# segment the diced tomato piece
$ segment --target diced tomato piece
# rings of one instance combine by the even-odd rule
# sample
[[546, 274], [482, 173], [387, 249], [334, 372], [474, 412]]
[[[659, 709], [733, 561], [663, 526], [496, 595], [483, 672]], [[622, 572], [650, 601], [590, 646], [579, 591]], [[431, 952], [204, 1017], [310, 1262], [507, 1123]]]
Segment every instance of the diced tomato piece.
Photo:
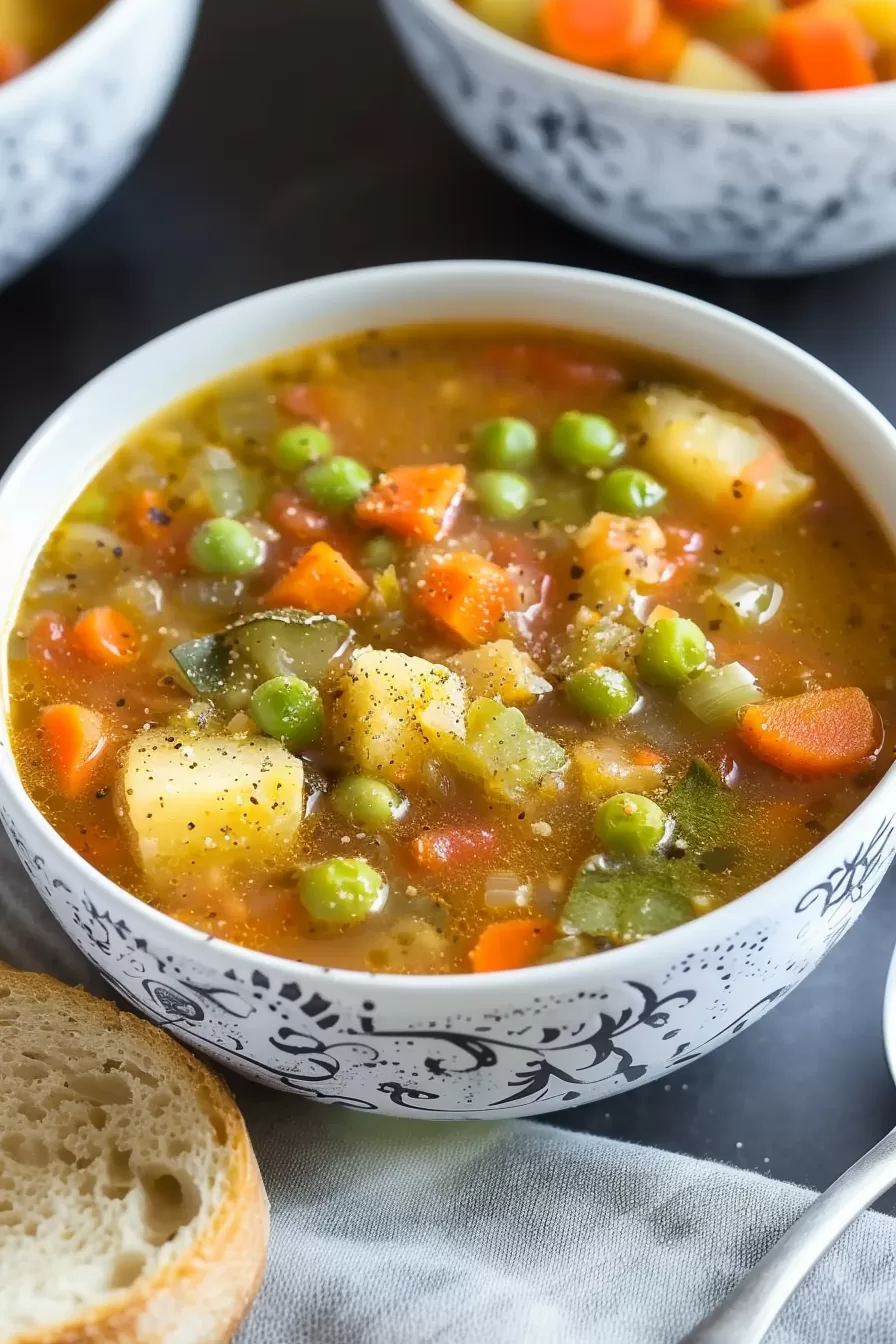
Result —
[[483, 356], [486, 365], [498, 374], [511, 375], [551, 387], [586, 390], [595, 395], [608, 394], [623, 383], [623, 373], [619, 368], [597, 359], [590, 360], [550, 346], [538, 344], [518, 343], [489, 347]]
[[468, 865], [487, 859], [495, 848], [497, 838], [494, 831], [478, 827], [450, 827], [425, 831], [412, 842], [412, 853], [419, 866], [430, 871], [436, 871], [450, 865]]
[[279, 401], [286, 413], [298, 420], [319, 423], [325, 419], [321, 402], [319, 388], [306, 383], [295, 383], [283, 388], [279, 394]]
[[27, 645], [29, 658], [39, 665], [57, 668], [69, 660], [71, 650], [68, 642], [66, 622], [62, 616], [53, 612], [45, 612], [38, 615], [35, 619], [28, 637]]
[[282, 534], [304, 543], [309, 543], [323, 539], [330, 529], [330, 520], [326, 515], [310, 508], [296, 495], [290, 492], [278, 492], [272, 496], [267, 508], [267, 516], [272, 525]]

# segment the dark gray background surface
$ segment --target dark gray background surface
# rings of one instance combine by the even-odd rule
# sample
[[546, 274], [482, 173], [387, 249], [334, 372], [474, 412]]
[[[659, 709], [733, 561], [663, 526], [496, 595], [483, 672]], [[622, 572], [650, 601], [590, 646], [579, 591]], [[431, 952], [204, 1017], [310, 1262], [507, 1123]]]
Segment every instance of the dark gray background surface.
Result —
[[[516, 194], [454, 140], [404, 66], [373, 0], [207, 0], [193, 55], [168, 118], [135, 172], [100, 211], [58, 251], [0, 295], [0, 460], [4, 465], [45, 417], [69, 394], [115, 359], [173, 325], [234, 298], [303, 277], [393, 261], [458, 257], [521, 258], [571, 264], [637, 276], [703, 297], [766, 325], [820, 357], [896, 419], [896, 255], [839, 274], [779, 281], [727, 280], [650, 263], [584, 236]], [[823, 1188], [896, 1122], [896, 1092], [888, 1077], [881, 1042], [880, 1014], [887, 964], [896, 939], [896, 885], [891, 874], [856, 927], [793, 996], [750, 1030], [688, 1069], [615, 1099], [564, 1113], [561, 1124], [737, 1164]], [[880, 1206], [896, 1212], [896, 1195]]]

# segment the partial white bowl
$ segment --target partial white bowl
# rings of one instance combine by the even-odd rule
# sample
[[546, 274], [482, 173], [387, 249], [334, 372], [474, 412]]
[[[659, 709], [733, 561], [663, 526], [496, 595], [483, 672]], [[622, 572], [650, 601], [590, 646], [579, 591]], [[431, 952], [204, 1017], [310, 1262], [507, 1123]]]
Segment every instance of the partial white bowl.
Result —
[[[728, 1040], [787, 994], [857, 918], [896, 851], [896, 767], [850, 817], [810, 853], [771, 881], [727, 906], [654, 939], [577, 961], [491, 975], [406, 977], [324, 969], [245, 950], [191, 929], [141, 903], [98, 873], [60, 839], [26, 794], [14, 765], [5, 720], [0, 725], [0, 816], [26, 868], [53, 913], [86, 956], [136, 1007], [194, 1047], [251, 1077], [280, 1088], [362, 1110], [454, 1119], [529, 1115], [589, 1102], [661, 1076]], [[453, 262], [391, 267], [308, 281], [246, 299], [190, 322], [123, 359], [76, 394], [32, 438], [0, 484], [0, 619], [9, 631], [33, 560], [62, 513], [133, 427], [171, 401], [241, 365], [295, 346], [390, 323], [487, 320], [531, 322], [600, 332], [682, 357], [809, 421], [871, 501], [892, 539], [896, 536], [896, 432], [870, 404], [815, 359], [748, 322], [687, 297], [624, 279], [568, 269], [512, 263]], [[1, 677], [5, 705], [9, 690], [4, 656]]]
[[726, 94], [634, 80], [578, 66], [518, 42], [486, 26], [452, 0], [382, 0], [409, 60], [453, 127], [494, 168], [551, 209], [601, 237], [670, 262], [701, 265], [725, 273], [782, 274], [835, 267], [896, 247], [896, 82], [822, 93]]
[[44, 60], [0, 88], [0, 286], [50, 250], [84, 219], [109, 193], [133, 163], [167, 105], [186, 56], [201, 0], [112, 0], [94, 20]]

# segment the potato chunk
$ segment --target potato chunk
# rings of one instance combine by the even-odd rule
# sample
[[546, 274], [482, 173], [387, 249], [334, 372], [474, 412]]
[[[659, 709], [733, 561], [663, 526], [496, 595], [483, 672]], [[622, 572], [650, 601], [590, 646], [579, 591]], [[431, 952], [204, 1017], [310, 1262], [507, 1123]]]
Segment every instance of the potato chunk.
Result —
[[495, 641], [456, 655], [448, 659], [448, 665], [462, 676], [472, 698], [485, 697], [498, 699], [508, 706], [529, 705], [539, 696], [552, 691], [551, 683], [545, 679], [538, 666], [529, 654], [517, 648], [509, 639]]
[[631, 402], [635, 423], [648, 437], [644, 450], [646, 461], [667, 481], [692, 494], [726, 519], [768, 527], [813, 494], [814, 478], [795, 470], [772, 435], [753, 417], [723, 410], [708, 401], [672, 386], [654, 385]]
[[340, 683], [333, 718], [334, 734], [361, 769], [398, 783], [409, 782], [419, 776], [425, 761], [432, 755], [432, 747], [419, 722], [422, 713], [446, 732], [462, 737], [464, 730], [465, 693], [462, 679], [448, 668], [400, 652], [367, 647], [356, 650]]
[[126, 751], [121, 782], [122, 808], [131, 826], [138, 856], [147, 872], [190, 871], [203, 864], [243, 866], [268, 870], [289, 864], [304, 814], [304, 774], [302, 762], [290, 754], [282, 744], [265, 737], [236, 738], [222, 733], [173, 734], [169, 728], [155, 728], [137, 736]]
[[730, 55], [714, 43], [695, 38], [689, 41], [670, 77], [670, 83], [687, 87], [735, 92], [771, 92], [771, 86], [743, 62]]

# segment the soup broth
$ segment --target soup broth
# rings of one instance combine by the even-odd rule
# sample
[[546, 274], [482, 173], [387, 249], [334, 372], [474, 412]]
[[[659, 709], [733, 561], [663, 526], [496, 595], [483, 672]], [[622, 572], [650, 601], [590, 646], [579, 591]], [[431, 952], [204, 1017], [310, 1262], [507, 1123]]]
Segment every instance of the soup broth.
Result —
[[106, 875], [168, 915], [235, 942], [300, 961], [420, 974], [496, 970], [588, 954], [661, 932], [740, 896], [802, 855], [865, 798], [890, 761], [896, 673], [893, 555], [870, 511], [804, 423], [647, 351], [543, 329], [434, 328], [373, 331], [238, 372], [165, 411], [130, 437], [50, 536], [30, 576], [9, 646], [13, 748], [29, 794], [63, 839]]

